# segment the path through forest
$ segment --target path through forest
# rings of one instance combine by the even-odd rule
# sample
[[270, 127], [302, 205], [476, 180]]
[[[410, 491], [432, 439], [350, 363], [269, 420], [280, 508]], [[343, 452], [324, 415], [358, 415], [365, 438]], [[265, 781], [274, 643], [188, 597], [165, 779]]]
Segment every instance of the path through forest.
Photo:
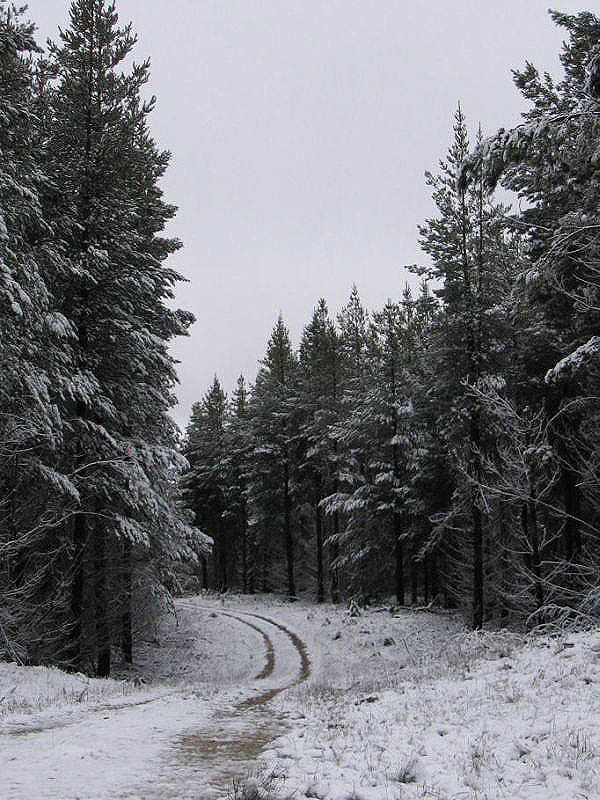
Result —
[[[261, 768], [264, 777], [277, 776], [270, 797], [331, 800], [435, 800], [442, 798], [538, 800], [600, 799], [600, 631], [525, 636], [509, 630], [470, 632], [458, 615], [435, 609], [399, 609], [387, 606], [364, 609], [300, 602], [291, 604], [280, 598], [227, 595], [223, 597], [189, 597], [176, 601], [177, 617], [164, 617], [158, 631], [136, 649], [136, 670], [126, 681], [97, 681], [44, 668], [0, 663], [0, 800], [214, 800], [235, 796], [234, 785]], [[148, 676], [149, 686], [135, 691], [131, 682], [135, 674]], [[62, 700], [62, 691], [77, 691]]]
[[[159, 778], [153, 778], [152, 785], [144, 788], [142, 796], [147, 800], [213, 800], [232, 794], [234, 788], [253, 774], [256, 761], [262, 751], [287, 731], [286, 715], [271, 708], [268, 703], [282, 692], [307, 679], [310, 674], [310, 661], [306, 645], [294, 632], [275, 620], [249, 612], [216, 610], [196, 606], [196, 609], [231, 618], [259, 633], [263, 639], [266, 655], [265, 665], [255, 677], [254, 681], [265, 681], [266, 685], [238, 702], [233, 709], [218, 709], [201, 725], [182, 734], [162, 759]], [[138, 798], [140, 793], [136, 792], [123, 794], [122, 798]]]
[[[181, 602], [180, 612], [187, 610], [198, 620], [198, 631], [212, 624], [213, 635], [221, 633], [225, 658], [232, 661], [245, 660], [241, 648], [253, 650], [254, 663], [261, 663], [260, 671], [235, 684], [219, 686], [220, 676], [215, 673], [208, 696], [204, 685], [196, 692], [193, 686], [174, 694], [172, 686], [158, 697], [133, 704], [104, 706], [74, 718], [64, 715], [45, 723], [4, 730], [0, 740], [0, 756], [6, 800], [99, 800], [121, 798], [125, 800], [214, 800], [231, 794], [234, 785], [251, 775], [260, 752], [288, 730], [287, 714], [273, 710], [270, 701], [288, 688], [308, 679], [311, 666], [306, 645], [295, 633], [275, 619], [239, 609], [233, 611], [215, 606], [200, 606], [199, 598]], [[233, 624], [243, 632], [227, 653]], [[195, 655], [189, 647], [189, 659]]]

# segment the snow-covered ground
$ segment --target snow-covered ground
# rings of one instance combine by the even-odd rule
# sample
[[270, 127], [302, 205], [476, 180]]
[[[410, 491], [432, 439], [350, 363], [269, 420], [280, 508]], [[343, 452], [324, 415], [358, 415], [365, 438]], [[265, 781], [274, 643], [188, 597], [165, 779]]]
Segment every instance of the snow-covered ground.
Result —
[[[241, 786], [249, 772], [260, 772], [272, 798], [339, 800], [516, 800], [571, 800], [600, 798], [600, 631], [553, 638], [525, 638], [509, 633], [470, 633], [454, 615], [377, 609], [354, 615], [339, 607], [286, 603], [273, 598], [224, 597], [187, 598], [178, 602], [178, 622], [166, 618], [154, 641], [137, 652], [137, 675], [147, 681], [140, 687], [134, 670], [123, 674], [126, 680], [96, 681], [51, 670], [0, 664], [0, 796], [4, 800], [90, 800], [243, 797]], [[310, 656], [310, 674], [289, 634], [265, 620], [269, 619], [300, 635]], [[268, 692], [274, 696], [264, 704], [254, 702]]]
[[[127, 670], [127, 679], [102, 681], [67, 675], [57, 670], [0, 664], [0, 799], [5, 800], [110, 800], [127, 797], [132, 800], [175, 799], [203, 800], [226, 795], [234, 780], [247, 775], [263, 748], [288, 727], [283, 715], [250, 702], [295, 683], [302, 667], [300, 655], [287, 633], [271, 623], [235, 611], [235, 619], [222, 603], [199, 598], [178, 603], [178, 621], [166, 617], [153, 642], [146, 643], [136, 654], [137, 670]], [[142, 676], [148, 682], [136, 688]]]
[[530, 639], [507, 633], [474, 633], [464, 629], [458, 618], [422, 612], [367, 612], [355, 618], [342, 609], [286, 607], [278, 615], [299, 630], [317, 656], [311, 681], [282, 695], [274, 705], [304, 718], [263, 754], [266, 770], [280, 775], [285, 793], [324, 800], [394, 800], [398, 799], [465, 800], [573, 800], [600, 797], [600, 632]]

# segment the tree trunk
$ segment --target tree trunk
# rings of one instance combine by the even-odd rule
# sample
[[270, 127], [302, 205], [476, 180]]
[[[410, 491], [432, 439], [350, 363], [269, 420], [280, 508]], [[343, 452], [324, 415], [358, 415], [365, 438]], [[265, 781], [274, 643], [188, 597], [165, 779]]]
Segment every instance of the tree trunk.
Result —
[[473, 497], [472, 504], [472, 536], [473, 558], [473, 609], [472, 624], [474, 631], [483, 628], [484, 604], [483, 557], [483, 537], [482, 514]]
[[73, 538], [74, 551], [73, 560], [73, 575], [72, 579], [70, 605], [72, 620], [69, 638], [69, 661], [72, 667], [77, 670], [83, 669], [83, 624], [85, 577], [85, 556], [87, 540], [87, 528], [84, 514], [77, 514], [74, 521]]
[[531, 550], [531, 569], [534, 579], [534, 590], [536, 601], [536, 605], [538, 610], [543, 607], [545, 601], [544, 596], [542, 571], [537, 520], [537, 515], [535, 489], [531, 480], [529, 480], [528, 493], [528, 502], [523, 506], [522, 525], [526, 539], [530, 546]]
[[439, 576], [438, 565], [438, 559], [437, 554], [434, 550], [429, 556], [430, 572], [430, 585], [431, 597], [434, 602], [437, 602], [440, 594]]
[[[471, 494], [472, 547], [473, 554], [472, 624], [474, 631], [483, 628], [484, 614], [484, 556], [483, 517], [482, 512], [477, 503], [476, 490], [472, 489]], [[477, 486], [480, 486], [481, 469], [479, 451], [481, 440], [479, 413], [478, 408], [472, 408], [470, 420], [471, 458], [470, 477], [475, 481]]]
[[325, 598], [324, 579], [323, 548], [323, 536], [322, 513], [318, 500], [315, 507], [316, 534], [317, 578], [317, 603], [323, 603]]
[[405, 602], [404, 560], [403, 544], [402, 539], [402, 523], [400, 514], [394, 513], [393, 517], [394, 521], [395, 555], [395, 588], [397, 604], [403, 606]]
[[225, 594], [228, 590], [228, 575], [226, 558], [224, 553], [222, 550], [221, 554], [220, 565], [220, 592]]
[[419, 562], [416, 558], [414, 552], [410, 560], [411, 573], [411, 604], [414, 606], [418, 604], [418, 593], [419, 571]]
[[204, 591], [208, 591], [208, 565], [206, 556], [202, 555], [200, 558], [200, 567], [202, 587]]
[[218, 531], [219, 529], [219, 546], [218, 550], [219, 554], [219, 588], [221, 593], [227, 592], [229, 587], [228, 580], [228, 575], [227, 552], [225, 541], [225, 534], [222, 516], [219, 516]]
[[563, 531], [565, 546], [565, 552], [567, 560], [571, 561], [579, 557], [581, 550], [581, 536], [577, 519], [581, 516], [580, 501], [580, 494], [578, 486], [578, 477], [576, 471], [564, 466], [561, 479], [565, 512], [566, 516]]
[[248, 577], [249, 581], [249, 593], [254, 594], [256, 590], [256, 580], [257, 558], [258, 554], [257, 552], [256, 533], [254, 527], [253, 529], [254, 533], [250, 534], [249, 573]]
[[261, 546], [262, 556], [261, 573], [262, 592], [267, 593], [271, 592], [271, 589], [269, 575], [270, 562], [269, 557], [270, 556], [269, 549], [269, 538], [270, 534], [266, 520], [265, 519], [264, 523], [262, 548]]
[[108, 616], [107, 589], [107, 573], [106, 540], [104, 532], [97, 524], [94, 530], [94, 557], [95, 579], [95, 619], [97, 660], [96, 673], [98, 677], [109, 677], [111, 668], [111, 643], [110, 628]]
[[248, 551], [247, 532], [248, 528], [245, 507], [242, 512], [242, 585], [242, 589], [245, 595], [248, 591]]
[[[333, 541], [330, 546], [329, 550], [330, 570], [330, 585], [331, 599], [332, 603], [336, 604], [340, 601], [339, 586], [339, 572], [336, 563], [340, 554], [339, 539], [338, 541], [339, 531], [339, 514], [336, 510], [333, 515]], [[334, 455], [335, 467], [333, 487], [334, 493], [338, 493], [339, 485], [338, 462], [338, 442], [334, 439]]]
[[339, 575], [337, 566], [334, 565], [339, 556], [339, 544], [338, 540], [339, 530], [339, 518], [337, 510], [333, 515], [333, 534], [334, 540], [330, 547], [330, 561], [331, 583], [331, 599], [332, 603], [336, 604], [340, 601], [339, 590]]
[[121, 647], [125, 661], [130, 664], [133, 663], [133, 643], [132, 620], [132, 597], [133, 589], [132, 566], [132, 546], [129, 541], [125, 541], [123, 545], [123, 560], [122, 591], [123, 595], [122, 602], [121, 627]]
[[287, 568], [288, 594], [290, 598], [296, 598], [296, 591], [294, 573], [294, 544], [291, 526], [291, 500], [289, 488], [289, 467], [286, 459], [284, 463], [284, 533]]
[[217, 531], [217, 535], [215, 541], [215, 587], [221, 593], [228, 591], [228, 574], [227, 553], [223, 520], [222, 514], [218, 510], [216, 513], [216, 519], [214, 523]]
[[[560, 489], [562, 493], [565, 516], [562, 532], [565, 557], [567, 561], [573, 561], [581, 554], [581, 534], [578, 521], [581, 517], [581, 498], [578, 473], [572, 466], [573, 454], [570, 450], [570, 444], [576, 440], [578, 431], [578, 425], [576, 421], [563, 416], [560, 423], [549, 426], [550, 441], [555, 450], [561, 463]], [[564, 407], [573, 397], [573, 393], [564, 388], [561, 397], [549, 402], [546, 412], [547, 417], [551, 420], [558, 416]]]
[[[394, 497], [393, 526], [395, 549], [395, 589], [397, 605], [405, 606], [404, 550], [402, 539], [402, 521], [398, 498]], [[397, 382], [394, 356], [392, 352], [390, 365], [391, 395], [393, 406], [393, 442], [395, 442], [399, 429], [398, 413], [396, 404], [397, 396]], [[396, 485], [401, 482], [402, 474], [400, 464], [399, 446], [395, 443], [392, 446], [392, 455], [394, 479]]]

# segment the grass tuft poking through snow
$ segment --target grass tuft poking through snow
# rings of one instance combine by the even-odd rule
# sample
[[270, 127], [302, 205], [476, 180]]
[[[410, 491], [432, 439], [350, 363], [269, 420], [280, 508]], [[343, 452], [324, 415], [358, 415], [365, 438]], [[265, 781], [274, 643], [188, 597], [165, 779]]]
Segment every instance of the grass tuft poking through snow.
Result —
[[227, 796], [227, 800], [293, 800], [293, 794], [285, 794], [285, 780], [278, 775], [268, 771], [259, 771], [255, 777], [249, 777], [245, 780], [241, 781], [233, 781], [231, 789]]

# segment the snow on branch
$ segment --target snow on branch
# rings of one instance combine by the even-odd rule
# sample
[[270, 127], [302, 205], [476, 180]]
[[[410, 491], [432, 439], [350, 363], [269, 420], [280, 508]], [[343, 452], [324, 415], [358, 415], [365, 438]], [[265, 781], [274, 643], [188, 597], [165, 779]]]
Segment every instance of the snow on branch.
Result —
[[593, 336], [584, 344], [579, 347], [560, 361], [546, 373], [545, 380], [546, 384], [552, 384], [571, 377], [577, 372], [587, 365], [600, 351], [600, 336]]

